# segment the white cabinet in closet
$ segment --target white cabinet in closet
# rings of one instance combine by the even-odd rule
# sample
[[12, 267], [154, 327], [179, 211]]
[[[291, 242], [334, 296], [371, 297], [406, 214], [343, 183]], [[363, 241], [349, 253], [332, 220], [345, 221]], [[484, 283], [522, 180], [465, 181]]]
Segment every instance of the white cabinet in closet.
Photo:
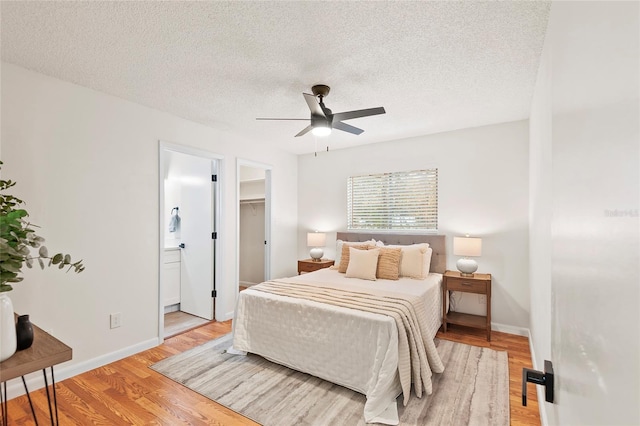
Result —
[[180, 303], [181, 257], [180, 259], [181, 253], [179, 249], [165, 249], [164, 253], [163, 268], [163, 273], [162, 277], [163, 281], [163, 298], [165, 307], [178, 304]]

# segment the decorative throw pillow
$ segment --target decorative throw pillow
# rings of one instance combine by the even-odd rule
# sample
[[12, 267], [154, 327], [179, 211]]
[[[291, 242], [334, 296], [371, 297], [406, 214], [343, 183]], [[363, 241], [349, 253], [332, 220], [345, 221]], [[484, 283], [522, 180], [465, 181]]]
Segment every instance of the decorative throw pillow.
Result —
[[376, 275], [378, 279], [399, 280], [399, 275], [400, 264], [402, 249], [400, 248], [395, 248], [381, 247], [378, 262]]
[[430, 246], [426, 251], [424, 257], [424, 266], [425, 275], [428, 275], [430, 270], [430, 266], [432, 257], [433, 250]]
[[342, 273], [346, 273], [350, 258], [350, 254], [349, 249], [351, 247], [362, 250], [366, 250], [370, 247], [368, 243], [353, 243], [343, 242], [342, 247], [340, 262], [338, 266], [338, 271]]
[[432, 250], [427, 243], [420, 243], [406, 246], [386, 246], [395, 248], [400, 247], [402, 250], [400, 265], [400, 276], [404, 277], [420, 279], [425, 279], [429, 272]]
[[351, 246], [352, 245], [359, 245], [366, 244], [370, 247], [374, 248], [376, 244], [375, 240], [364, 241], [356, 242], [351, 241], [353, 242], [344, 241], [340, 239], [336, 239], [336, 259], [340, 258], [342, 253], [342, 247], [345, 245]]
[[427, 259], [426, 255], [429, 248], [429, 244], [413, 244], [409, 246], [400, 246], [402, 249], [402, 256], [400, 260], [400, 277], [415, 278], [422, 280], [426, 278], [429, 273], [429, 269], [427, 265]]
[[350, 252], [350, 260], [346, 272], [346, 277], [351, 278], [358, 278], [368, 280], [376, 280], [376, 272], [379, 254], [380, 254], [380, 249], [359, 250], [352, 246], [348, 248]]

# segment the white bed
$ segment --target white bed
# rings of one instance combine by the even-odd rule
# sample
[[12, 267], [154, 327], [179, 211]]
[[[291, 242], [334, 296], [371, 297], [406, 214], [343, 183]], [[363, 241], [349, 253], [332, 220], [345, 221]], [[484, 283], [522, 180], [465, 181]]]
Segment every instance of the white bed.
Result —
[[[233, 323], [234, 333], [233, 350], [255, 353], [275, 362], [316, 376], [364, 394], [367, 398], [364, 410], [364, 421], [391, 424], [398, 424], [396, 397], [403, 392], [399, 376], [399, 360], [403, 358], [396, 320], [387, 315], [257, 290], [249, 288], [239, 294]], [[420, 300], [424, 305], [422, 340], [429, 356], [428, 381], [424, 386], [425, 393], [431, 393], [430, 382], [431, 369], [438, 373], [443, 368], [432, 340], [441, 324], [441, 286], [444, 256], [444, 236], [416, 236], [408, 241], [404, 234], [401, 241], [382, 235], [388, 243], [421, 242], [426, 238], [435, 243], [431, 271], [425, 280], [406, 278], [372, 281], [349, 278], [333, 269], [324, 269], [311, 273], [275, 281], [285, 285], [308, 286], [314, 288], [332, 288], [355, 293], [374, 293], [380, 291], [393, 296], [400, 295]], [[366, 241], [367, 236], [376, 239], [377, 234], [350, 234], [340, 233], [338, 239]]]

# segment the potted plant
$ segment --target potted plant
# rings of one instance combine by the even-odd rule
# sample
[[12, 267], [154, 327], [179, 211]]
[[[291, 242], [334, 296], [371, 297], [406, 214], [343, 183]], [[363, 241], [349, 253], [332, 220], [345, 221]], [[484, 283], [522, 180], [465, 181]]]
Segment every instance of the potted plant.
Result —
[[[74, 262], [68, 254], [58, 253], [50, 256], [44, 242], [44, 238], [38, 236], [33, 228], [37, 227], [27, 221], [28, 212], [20, 207], [25, 204], [22, 200], [5, 192], [17, 183], [0, 179], [0, 362], [10, 357], [16, 350], [15, 322], [12, 302], [7, 293], [13, 289], [12, 284], [22, 281], [21, 271], [25, 265], [31, 269], [36, 261], [41, 269], [52, 266], [56, 266], [60, 269], [72, 270], [77, 273], [83, 272], [84, 268], [82, 260]], [[31, 251], [38, 251], [35, 255]]]

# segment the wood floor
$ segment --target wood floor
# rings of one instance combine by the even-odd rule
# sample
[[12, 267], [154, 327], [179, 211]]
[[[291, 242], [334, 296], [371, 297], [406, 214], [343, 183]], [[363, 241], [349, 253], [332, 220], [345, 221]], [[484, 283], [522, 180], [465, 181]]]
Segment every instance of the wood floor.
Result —
[[171, 337], [178, 335], [201, 326], [209, 322], [210, 321], [181, 311], [174, 311], [164, 315], [164, 333], [165, 339]]
[[[231, 331], [231, 321], [220, 323], [213, 322], [169, 339], [162, 345], [60, 382], [57, 386], [60, 425], [253, 425], [257, 424], [174, 382], [148, 368], [153, 363], [221, 336]], [[512, 425], [540, 425], [538, 407], [533, 384], [529, 390], [528, 407], [521, 407], [521, 368], [532, 366], [527, 338], [496, 332], [492, 333], [492, 342], [488, 343], [480, 331], [452, 326], [446, 334], [438, 333], [440, 338], [507, 351], [509, 355], [510, 383], [510, 408]], [[26, 396], [22, 396], [8, 402], [9, 425], [34, 425]], [[40, 424], [49, 424], [46, 392], [42, 389], [31, 393]]]

